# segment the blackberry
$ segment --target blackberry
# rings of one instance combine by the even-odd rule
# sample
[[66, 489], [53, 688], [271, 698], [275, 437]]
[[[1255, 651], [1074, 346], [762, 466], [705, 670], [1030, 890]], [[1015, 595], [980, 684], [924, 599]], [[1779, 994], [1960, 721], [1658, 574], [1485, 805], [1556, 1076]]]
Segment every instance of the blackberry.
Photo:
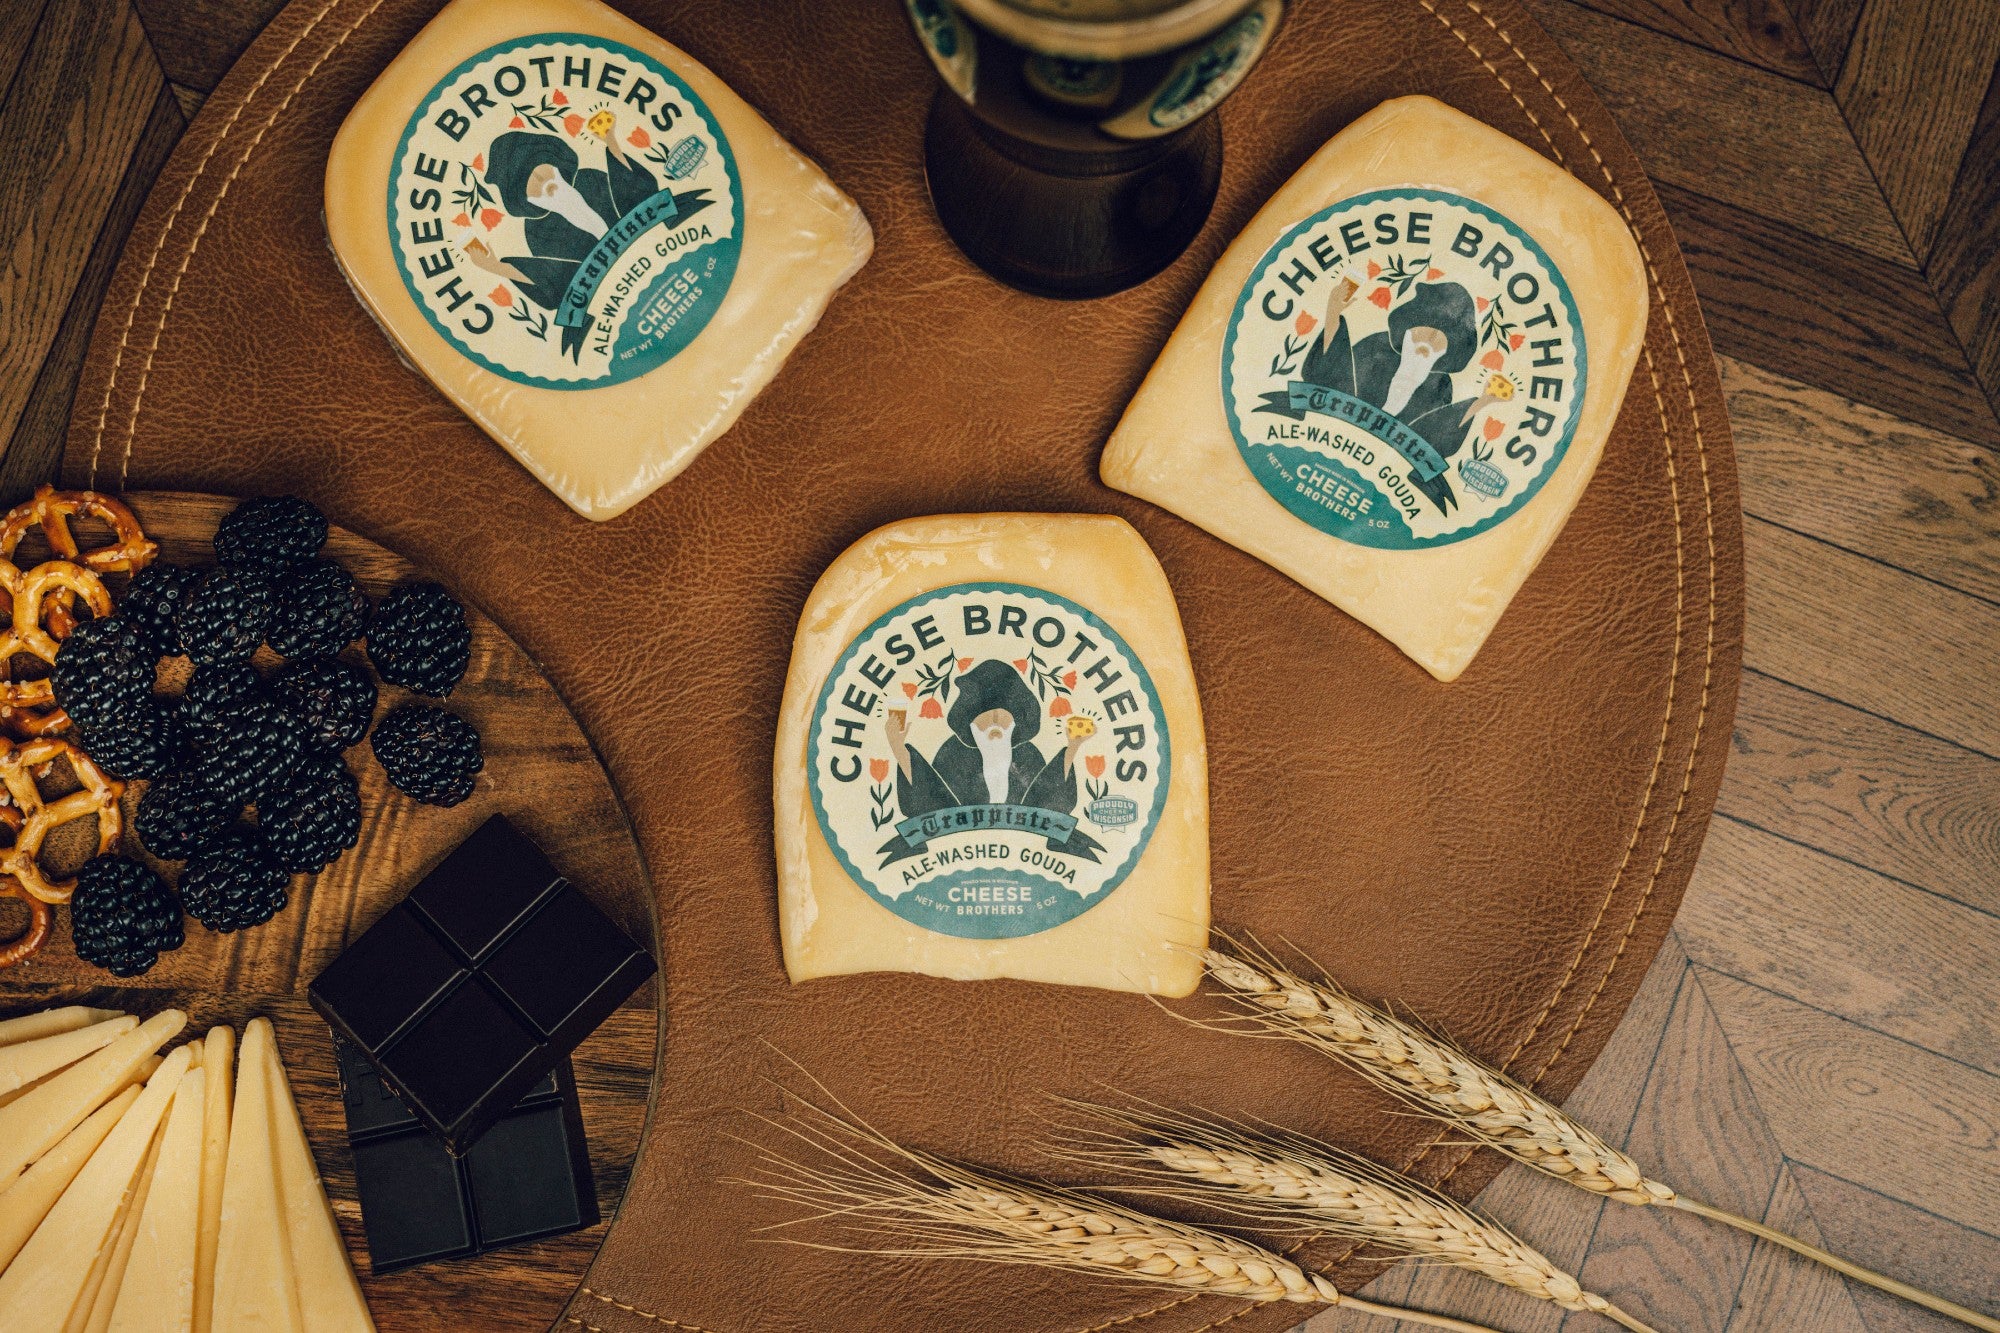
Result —
[[289, 875], [267, 844], [264, 834], [255, 826], [236, 822], [206, 837], [195, 848], [181, 879], [181, 892], [188, 914], [212, 931], [228, 933], [267, 922], [288, 904]]
[[120, 715], [150, 700], [157, 659], [134, 626], [116, 615], [78, 624], [58, 649], [53, 670], [53, 687], [56, 701], [78, 725], [114, 726]]
[[272, 619], [274, 584], [270, 576], [254, 570], [214, 569], [184, 595], [173, 619], [184, 651], [198, 666], [249, 658], [264, 639]]
[[447, 697], [463, 677], [469, 661], [470, 633], [464, 609], [441, 585], [427, 582], [398, 586], [383, 599], [368, 630], [367, 652], [382, 680], [433, 697]]
[[144, 848], [164, 860], [185, 860], [201, 840], [230, 823], [241, 811], [241, 803], [228, 801], [197, 771], [153, 781], [139, 800], [134, 828]]
[[351, 574], [334, 560], [320, 558], [301, 565], [285, 576], [278, 586], [276, 606], [267, 637], [271, 647], [283, 657], [294, 658], [332, 656], [362, 635], [369, 603]]
[[82, 866], [70, 905], [71, 932], [77, 957], [120, 977], [135, 977], [153, 968], [160, 953], [179, 949], [185, 940], [181, 905], [165, 881], [142, 863], [120, 856], [99, 856]]
[[239, 661], [199, 666], [193, 672], [181, 698], [181, 722], [191, 741], [200, 744], [223, 735], [227, 716], [265, 696], [263, 678], [249, 662]]
[[292, 496], [257, 497], [242, 502], [220, 521], [212, 543], [219, 563], [228, 568], [277, 574], [316, 555], [329, 534], [327, 520], [314, 505]]
[[197, 747], [194, 757], [204, 778], [224, 800], [250, 803], [277, 789], [297, 765], [305, 751], [305, 727], [268, 698], [258, 698], [224, 714], [217, 733]]
[[172, 656], [181, 653], [180, 635], [174, 624], [174, 617], [187, 592], [202, 579], [202, 571], [157, 561], [134, 577], [119, 605], [118, 616], [135, 626], [149, 650], [158, 656]]
[[356, 843], [362, 818], [357, 780], [337, 757], [311, 756], [281, 786], [258, 804], [258, 822], [274, 855], [288, 872], [315, 873]]
[[276, 701], [303, 724], [308, 743], [328, 752], [337, 752], [357, 743], [366, 735], [377, 699], [377, 689], [364, 669], [329, 658], [290, 662], [273, 674], [269, 688]]
[[370, 743], [389, 780], [396, 788], [420, 802], [453, 807], [469, 796], [483, 761], [478, 734], [468, 722], [439, 708], [407, 703], [392, 710], [376, 727]]
[[183, 742], [175, 708], [163, 701], [149, 698], [128, 708], [107, 724], [76, 725], [77, 738], [84, 752], [110, 775], [124, 779], [156, 779], [173, 771], [181, 757]]

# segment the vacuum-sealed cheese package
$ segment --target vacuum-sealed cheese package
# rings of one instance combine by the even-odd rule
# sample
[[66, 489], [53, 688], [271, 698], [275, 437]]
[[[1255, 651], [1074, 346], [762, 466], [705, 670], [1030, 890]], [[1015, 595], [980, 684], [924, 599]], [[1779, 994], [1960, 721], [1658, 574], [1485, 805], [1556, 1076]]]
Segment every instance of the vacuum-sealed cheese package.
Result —
[[334, 254], [351, 287], [408, 361], [579, 514], [598, 520], [614, 517], [674, 477], [731, 425], [816, 323], [833, 295], [869, 258], [873, 237], [861, 209], [729, 87], [690, 56], [595, 0], [454, 0], [411, 41], [356, 104], [336, 136], [325, 177], [325, 220]]
[[1384, 102], [1329, 141], [1261, 209], [1218, 261], [1114, 431], [1100, 465], [1106, 484], [1162, 505], [1273, 566], [1376, 630], [1441, 681], [1464, 671], [1557, 535], [1594, 473], [1643, 344], [1648, 306], [1645, 272], [1634, 238], [1618, 211], [1559, 166], [1505, 135], [1426, 96]]

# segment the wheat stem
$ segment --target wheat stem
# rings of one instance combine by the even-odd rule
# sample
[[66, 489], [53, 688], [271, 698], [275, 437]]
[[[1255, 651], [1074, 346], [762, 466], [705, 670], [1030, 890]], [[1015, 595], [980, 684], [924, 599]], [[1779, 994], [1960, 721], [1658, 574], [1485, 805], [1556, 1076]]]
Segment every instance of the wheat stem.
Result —
[[[1759, 1236], [1862, 1282], [1991, 1333], [2000, 1333], [2000, 1321], [1841, 1259], [1782, 1232], [1681, 1196], [1671, 1186], [1647, 1176], [1636, 1162], [1544, 1098], [1410, 1022], [1356, 1000], [1328, 979], [1310, 980], [1288, 969], [1262, 947], [1225, 940], [1227, 948], [1202, 951], [1207, 971], [1243, 1009], [1253, 1034], [1300, 1041], [1339, 1061], [1418, 1110], [1531, 1167], [1608, 1198], [1636, 1205], [1673, 1207]], [[1207, 1027], [1243, 1033], [1242, 1023], [1192, 1021]]]
[[1465, 1333], [1496, 1333], [1487, 1326], [1361, 1301], [1343, 1294], [1328, 1279], [1250, 1241], [1187, 1224], [1159, 1218], [1078, 1191], [999, 1175], [903, 1147], [857, 1117], [821, 1086], [832, 1107], [794, 1096], [797, 1112], [782, 1119], [750, 1114], [810, 1150], [801, 1158], [754, 1143], [763, 1169], [756, 1177], [726, 1181], [803, 1208], [802, 1214], [767, 1231], [809, 1222], [832, 1223], [877, 1239], [850, 1246], [774, 1237], [811, 1248], [887, 1256], [966, 1259], [1060, 1269], [1253, 1301], [1340, 1305]]
[[1725, 1224], [1819, 1262], [1849, 1277], [1989, 1333], [2000, 1333], [2000, 1320], [1973, 1310], [1858, 1265], [1754, 1220], [1703, 1204], [1684, 1195], [1678, 1195], [1672, 1206], [1705, 1218]]
[[1087, 1118], [1055, 1152], [1062, 1157], [1135, 1177], [1144, 1192], [1219, 1208], [1269, 1224], [1346, 1237], [1402, 1255], [1445, 1263], [1569, 1310], [1599, 1313], [1641, 1333], [1650, 1331], [1499, 1224], [1411, 1178], [1297, 1134], [1172, 1111], [1147, 1102], [1138, 1110], [1067, 1101], [1067, 1107]]

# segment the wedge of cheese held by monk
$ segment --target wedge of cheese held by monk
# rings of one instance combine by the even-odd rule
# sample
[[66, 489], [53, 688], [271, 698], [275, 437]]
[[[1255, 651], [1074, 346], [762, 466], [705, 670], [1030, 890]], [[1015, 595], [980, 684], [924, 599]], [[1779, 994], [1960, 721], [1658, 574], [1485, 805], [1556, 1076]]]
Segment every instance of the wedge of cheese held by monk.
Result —
[[194, 1297], [202, 1158], [202, 1140], [207, 1104], [207, 1070], [193, 1067], [184, 1074], [159, 1142], [151, 1185], [138, 1218], [134, 1239], [106, 1326], [109, 1333], [188, 1333], [194, 1327]]
[[1643, 343], [1649, 298], [1642, 256], [1619, 211], [1557, 165], [1512, 138], [1425, 96], [1386, 101], [1330, 140], [1258, 212], [1217, 263], [1110, 438], [1100, 469], [1107, 484], [1163, 506], [1271, 565], [1373, 628], [1441, 681], [1459, 677], [1562, 528], [1597, 467]]
[[214, 1333], [303, 1333], [300, 1299], [274, 1161], [273, 1102], [262, 1062], [275, 1057], [269, 1020], [257, 1020], [246, 1026], [239, 1058], [215, 1272], [211, 1328]]
[[139, 1026], [139, 1020], [130, 1016], [121, 1016], [100, 1023], [0, 1048], [0, 1093], [16, 1091], [99, 1050]]
[[263, 1043], [264, 1069], [272, 1111], [273, 1147], [279, 1192], [290, 1247], [305, 1333], [376, 1333], [374, 1324], [319, 1176], [275, 1042]]
[[1207, 769], [1200, 707], [1176, 605], [1159, 564], [1139, 534], [1115, 516], [988, 514], [909, 519], [875, 531], [848, 549], [822, 575], [799, 618], [778, 732], [774, 780], [781, 936], [791, 979], [895, 969], [963, 980], [1004, 977], [1179, 996], [1195, 989], [1209, 918]]
[[184, 1048], [171, 1053], [4, 1273], [0, 1273], [0, 1329], [63, 1329], [107, 1246], [114, 1242], [114, 1228], [190, 1060]]
[[13, 1260], [105, 1138], [140, 1095], [140, 1086], [128, 1086], [87, 1118], [0, 1195], [0, 1270]]
[[174, 1038], [185, 1024], [185, 1014], [172, 1009], [163, 1011], [110, 1044], [0, 1109], [0, 1186], [11, 1184], [20, 1171], [52, 1146], [127, 1083], [164, 1043]]
[[40, 1011], [0, 1021], [0, 1048], [90, 1026], [122, 1016], [119, 1011], [98, 1009], [79, 1006], [65, 1006]]
[[872, 251], [872, 233], [859, 208], [727, 85], [689, 55], [595, 0], [453, 0], [414, 38], [356, 104], [335, 138], [325, 177], [325, 220], [335, 256], [357, 296], [414, 367], [573, 509], [592, 519], [610, 519], [677, 475], [750, 404]]

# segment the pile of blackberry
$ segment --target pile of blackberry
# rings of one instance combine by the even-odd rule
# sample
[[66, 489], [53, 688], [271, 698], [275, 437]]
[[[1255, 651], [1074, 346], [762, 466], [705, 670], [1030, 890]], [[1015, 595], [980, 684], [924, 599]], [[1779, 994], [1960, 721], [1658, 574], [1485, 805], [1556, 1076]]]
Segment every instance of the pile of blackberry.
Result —
[[[365, 666], [339, 656], [365, 637], [366, 657], [384, 682], [441, 700], [461, 682], [469, 661], [470, 633], [463, 607], [434, 582], [400, 585], [374, 609], [348, 570], [320, 553], [328, 532], [325, 516], [304, 500], [286, 496], [246, 500], [222, 520], [212, 541], [218, 564], [210, 570], [155, 563], [135, 577], [113, 615], [79, 625], [57, 652], [52, 684], [81, 749], [112, 776], [147, 781], [133, 827], [144, 849], [160, 861], [184, 862], [177, 890], [146, 864], [118, 856], [98, 857], [83, 868], [70, 919], [79, 956], [122, 977], [137, 976], [183, 942], [183, 911], [214, 932], [231, 932], [263, 924], [287, 906], [293, 874], [318, 872], [357, 843], [362, 815], [358, 782], [342, 754], [368, 736], [379, 689]], [[453, 806], [468, 797], [483, 762], [478, 734], [467, 721], [430, 704], [402, 704], [385, 716], [372, 747], [391, 784], [418, 801]], [[163, 658], [193, 663], [180, 696], [155, 691]], [[267, 674], [251, 659], [265, 645], [285, 661]]]

